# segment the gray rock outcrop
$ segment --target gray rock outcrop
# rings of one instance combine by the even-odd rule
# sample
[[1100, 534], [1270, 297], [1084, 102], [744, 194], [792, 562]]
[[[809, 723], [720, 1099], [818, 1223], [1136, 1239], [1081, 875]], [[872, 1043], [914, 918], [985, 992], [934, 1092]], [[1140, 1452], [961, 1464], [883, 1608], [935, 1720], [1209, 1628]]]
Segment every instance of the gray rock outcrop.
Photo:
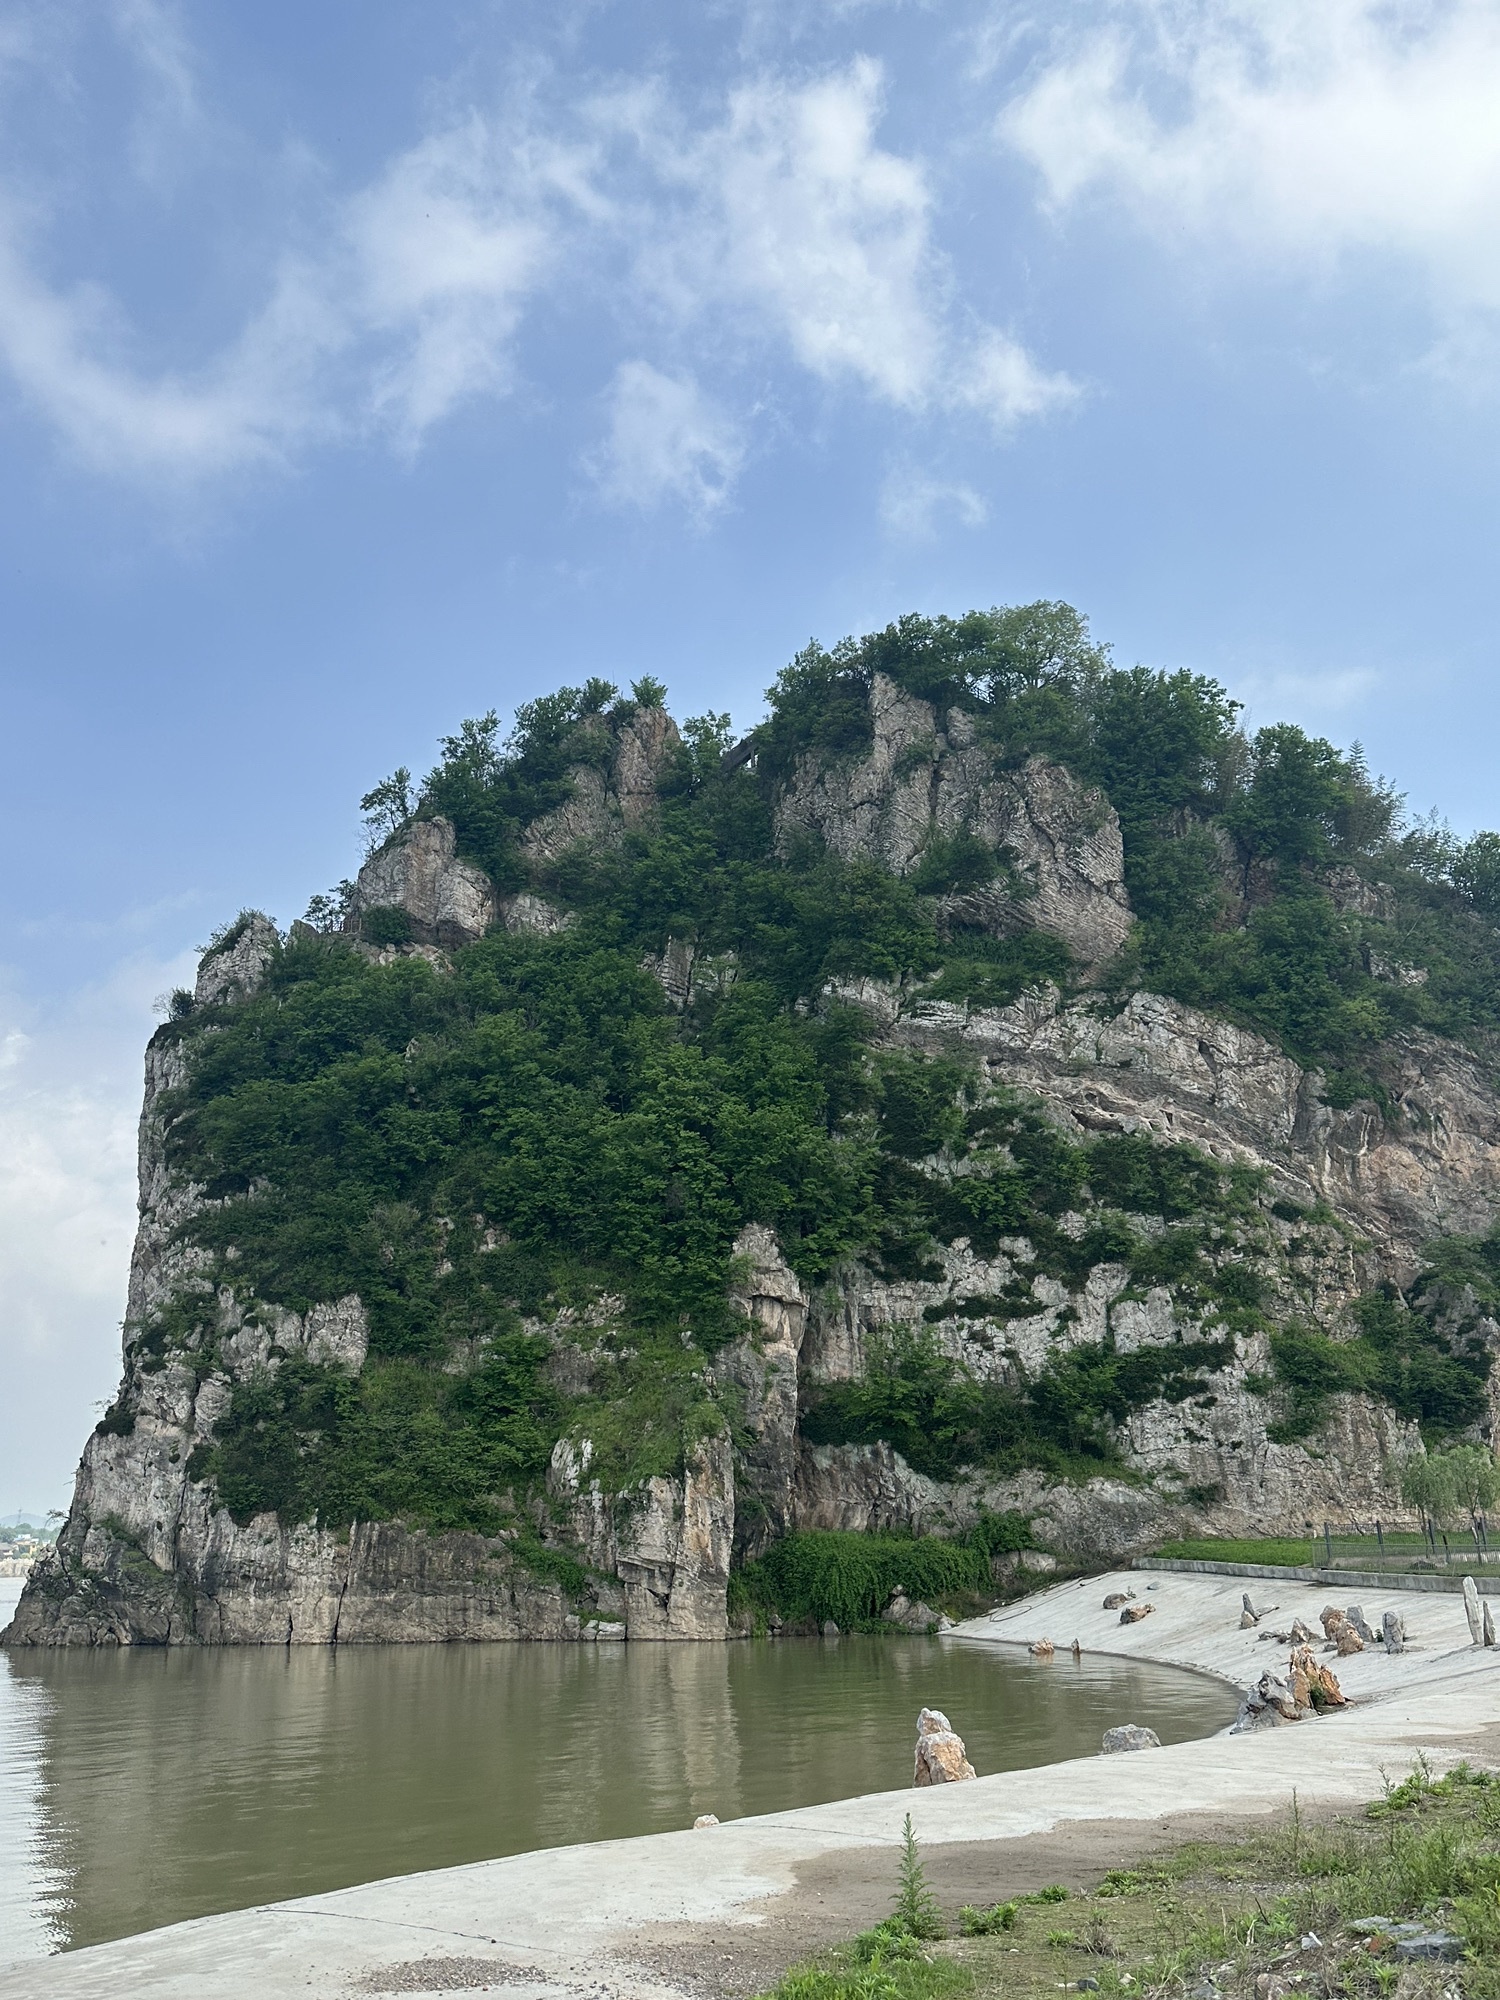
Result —
[[1019, 771], [997, 771], [992, 754], [976, 742], [972, 718], [957, 708], [940, 717], [932, 705], [905, 693], [883, 674], [875, 673], [870, 698], [872, 748], [863, 762], [833, 766], [809, 760], [798, 768], [777, 807], [777, 837], [783, 847], [810, 835], [843, 859], [873, 858], [898, 875], [910, 874], [934, 838], [971, 834], [1003, 862], [990, 886], [943, 899], [941, 917], [1003, 935], [1031, 925], [1060, 938], [1084, 966], [1103, 964], [1122, 947], [1131, 921], [1124, 881], [1122, 841], [1117, 817], [1103, 796], [1084, 787], [1060, 765], [1034, 757]]
[[456, 833], [452, 821], [440, 816], [410, 821], [367, 860], [358, 875], [344, 928], [357, 933], [366, 914], [377, 909], [400, 909], [409, 920], [413, 941], [450, 950], [482, 936], [497, 917], [497, 902], [491, 882], [481, 869], [458, 857]]
[[251, 997], [260, 987], [266, 968], [281, 940], [273, 922], [261, 912], [248, 912], [232, 926], [222, 942], [209, 947], [200, 961], [194, 991], [194, 1006], [202, 1007], [232, 1005]]
[[614, 731], [600, 718], [595, 726], [599, 750], [599, 761], [578, 764], [570, 771], [571, 795], [562, 805], [532, 823], [523, 837], [523, 852], [530, 862], [544, 864], [555, 862], [572, 847], [602, 848], [617, 845], [626, 833], [647, 823], [657, 810], [657, 785], [681, 741], [677, 726], [663, 708], [642, 708]]
[[747, 1436], [739, 1457], [739, 1489], [742, 1503], [736, 1521], [737, 1548], [742, 1557], [750, 1560], [792, 1526], [796, 1499], [799, 1364], [807, 1313], [807, 1296], [782, 1253], [773, 1230], [754, 1223], [743, 1230], [733, 1246], [738, 1274], [731, 1298], [749, 1322], [746, 1332], [716, 1357], [712, 1372], [717, 1381], [733, 1383], [740, 1392]]

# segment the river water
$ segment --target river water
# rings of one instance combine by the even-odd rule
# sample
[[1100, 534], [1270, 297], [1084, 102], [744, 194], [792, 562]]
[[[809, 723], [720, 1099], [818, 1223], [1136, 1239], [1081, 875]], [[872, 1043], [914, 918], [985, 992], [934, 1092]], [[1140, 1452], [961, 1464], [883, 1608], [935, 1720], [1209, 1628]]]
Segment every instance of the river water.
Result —
[[[708, 1811], [725, 1820], [910, 1784], [916, 1713], [924, 1703], [947, 1711], [980, 1775], [1096, 1752], [1106, 1726], [1138, 1720], [1170, 1742], [1206, 1735], [1232, 1721], [1236, 1701], [1228, 1687], [1182, 1672], [1093, 1657], [1044, 1665], [1016, 1652], [957, 1640], [850, 1638], [716, 1645], [519, 1645], [0, 1653], [0, 1962], [110, 1939], [185, 1918], [538, 1847], [681, 1828]], [[0, 1625], [21, 1587], [0, 1581]]]

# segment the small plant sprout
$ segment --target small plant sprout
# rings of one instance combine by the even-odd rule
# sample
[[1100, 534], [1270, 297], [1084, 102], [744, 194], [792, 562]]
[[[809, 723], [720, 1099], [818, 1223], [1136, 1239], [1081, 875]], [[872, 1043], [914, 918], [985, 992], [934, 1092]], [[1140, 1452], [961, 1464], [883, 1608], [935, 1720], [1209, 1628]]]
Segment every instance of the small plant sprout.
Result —
[[924, 1867], [919, 1854], [910, 1814], [904, 1818], [898, 1889], [893, 1912], [898, 1923], [913, 1937], [933, 1939], [943, 1936], [943, 1927], [936, 1899], [927, 1881]]

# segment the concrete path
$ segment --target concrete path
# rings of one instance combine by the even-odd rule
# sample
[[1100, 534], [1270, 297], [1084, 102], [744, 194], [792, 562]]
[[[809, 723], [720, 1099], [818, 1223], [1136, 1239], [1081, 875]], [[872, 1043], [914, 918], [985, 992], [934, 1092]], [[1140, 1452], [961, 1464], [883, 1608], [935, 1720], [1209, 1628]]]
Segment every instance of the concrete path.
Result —
[[[1124, 1757], [1083, 1759], [929, 1791], [887, 1793], [679, 1833], [526, 1854], [201, 1920], [43, 1961], [0, 1968], [2, 2000], [92, 2000], [142, 1994], [169, 2000], [249, 2000], [403, 1992], [478, 1992], [503, 1984], [516, 2000], [660, 1997], [713, 1987], [706, 1955], [731, 1955], [736, 1933], [748, 1943], [804, 1878], [836, 1907], [840, 1867], [868, 1872], [875, 1847], [893, 1860], [905, 1812], [925, 1845], [1022, 1842], [1088, 1828], [1099, 1870], [1153, 1832], [1170, 1839], [1207, 1817], [1250, 1816], [1285, 1808], [1293, 1790], [1313, 1810], [1359, 1803], [1408, 1773], [1419, 1750], [1440, 1768], [1462, 1757], [1500, 1764], [1500, 1653], [1471, 1646], [1461, 1599], [1390, 1592], [1363, 1603], [1372, 1625], [1389, 1605], [1407, 1618], [1411, 1650], [1396, 1659], [1374, 1652], [1332, 1662], [1353, 1704], [1343, 1713], [1253, 1735], [1212, 1738]], [[1287, 1649], [1236, 1629], [1244, 1579], [1128, 1572], [1060, 1586], [960, 1628], [962, 1640], [1011, 1645], [1049, 1636], [1062, 1654], [1076, 1636], [1086, 1650], [1188, 1666], [1246, 1686], [1268, 1665], [1285, 1666]], [[1314, 1627], [1328, 1588], [1285, 1582], [1248, 1588], [1280, 1607], [1265, 1623], [1283, 1631], [1298, 1614]], [[1100, 1608], [1105, 1593], [1132, 1588], [1154, 1611], [1132, 1627]], [[680, 1946], [667, 1971], [646, 1945], [670, 1927]], [[702, 1935], [705, 1963], [694, 1969], [691, 1939]]]

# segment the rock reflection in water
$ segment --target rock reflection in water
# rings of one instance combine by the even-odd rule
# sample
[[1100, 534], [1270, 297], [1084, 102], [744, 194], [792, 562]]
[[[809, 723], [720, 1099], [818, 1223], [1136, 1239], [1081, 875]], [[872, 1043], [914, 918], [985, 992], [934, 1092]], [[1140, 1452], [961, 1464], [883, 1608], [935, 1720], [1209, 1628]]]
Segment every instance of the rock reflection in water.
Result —
[[700, 1812], [728, 1819], [910, 1784], [916, 1712], [925, 1704], [942, 1707], [962, 1730], [980, 1774], [1098, 1751], [1104, 1727], [1126, 1720], [1149, 1724], [1168, 1742], [1207, 1733], [1233, 1719], [1234, 1696], [1214, 1683], [1119, 1661], [1036, 1663], [960, 1642], [847, 1638], [733, 1645], [566, 1645], [12, 1654], [0, 1660], [0, 1726], [9, 1727], [8, 1811], [28, 1823], [0, 1855], [0, 1904], [22, 1912], [0, 1946], [0, 1956], [89, 1943], [197, 1915], [525, 1849], [689, 1826]]

